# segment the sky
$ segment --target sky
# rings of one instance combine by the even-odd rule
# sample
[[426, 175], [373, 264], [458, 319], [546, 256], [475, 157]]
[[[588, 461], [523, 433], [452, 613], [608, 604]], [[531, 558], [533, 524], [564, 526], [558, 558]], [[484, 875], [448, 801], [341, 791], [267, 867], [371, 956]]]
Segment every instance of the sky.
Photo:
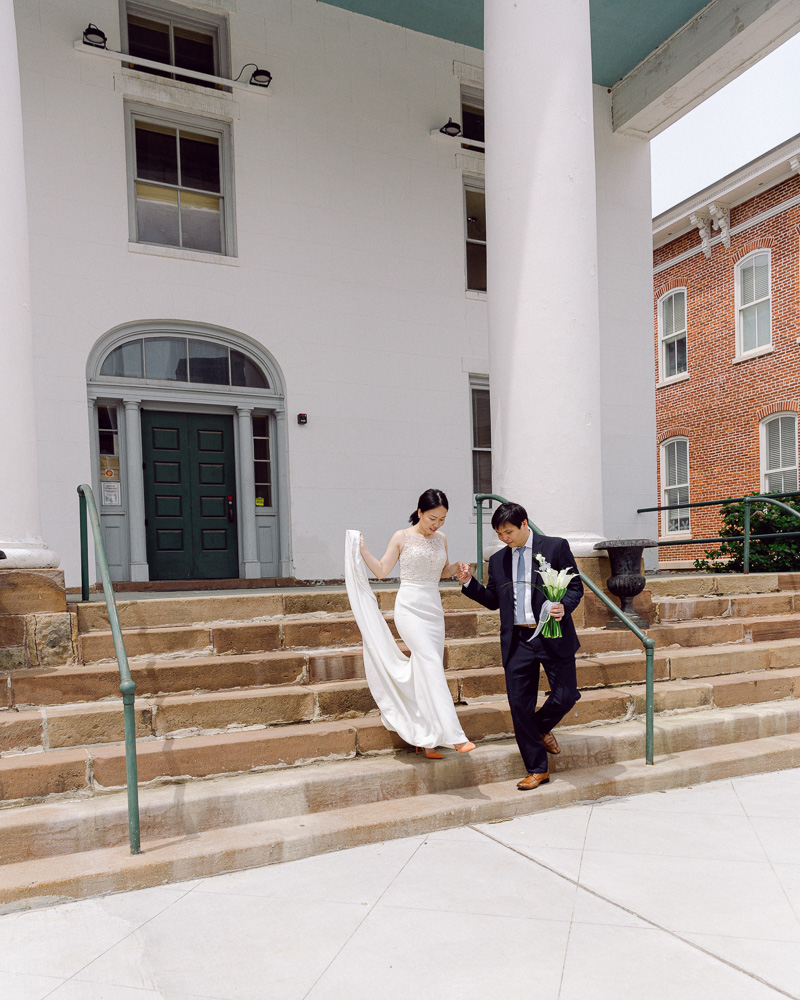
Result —
[[800, 33], [763, 59], [651, 141], [652, 173], [652, 216], [657, 215], [800, 132]]

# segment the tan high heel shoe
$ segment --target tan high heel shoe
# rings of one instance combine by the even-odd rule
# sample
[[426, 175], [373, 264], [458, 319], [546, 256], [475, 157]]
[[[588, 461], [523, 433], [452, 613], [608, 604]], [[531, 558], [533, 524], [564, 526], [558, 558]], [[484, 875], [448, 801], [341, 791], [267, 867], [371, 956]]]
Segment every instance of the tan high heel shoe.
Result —
[[459, 746], [455, 744], [454, 748], [457, 752], [462, 753], [468, 753], [475, 749], [476, 745], [472, 742], [468, 742]]
[[415, 756], [422, 750], [426, 758], [433, 759], [443, 759], [443, 755], [432, 749], [417, 747], [415, 749]]

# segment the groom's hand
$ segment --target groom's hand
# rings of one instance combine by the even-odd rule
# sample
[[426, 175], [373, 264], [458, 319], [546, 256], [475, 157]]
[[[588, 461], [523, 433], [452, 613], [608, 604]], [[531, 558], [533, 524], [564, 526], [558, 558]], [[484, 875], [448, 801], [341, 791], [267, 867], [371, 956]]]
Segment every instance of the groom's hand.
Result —
[[560, 621], [564, 618], [565, 610], [563, 604], [559, 603], [552, 603], [550, 610], [550, 614], [552, 618], [556, 621]]
[[456, 576], [458, 580], [462, 585], [466, 585], [469, 581], [471, 577], [471, 569], [469, 564], [462, 562], [457, 564], [457, 569]]

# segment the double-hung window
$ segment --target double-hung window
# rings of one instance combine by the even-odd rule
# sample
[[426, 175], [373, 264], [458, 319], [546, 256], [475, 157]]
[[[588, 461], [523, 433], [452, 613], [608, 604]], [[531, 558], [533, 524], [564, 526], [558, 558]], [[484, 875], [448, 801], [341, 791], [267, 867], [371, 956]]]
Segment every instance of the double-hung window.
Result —
[[131, 206], [131, 241], [229, 255], [234, 255], [232, 193], [230, 165], [230, 133], [228, 125], [171, 113], [153, 114], [153, 109], [127, 108]]
[[486, 276], [487, 270], [486, 219], [485, 194], [483, 189], [472, 183], [467, 183], [465, 187], [466, 243], [466, 278], [468, 290], [486, 291], [487, 287]]
[[491, 417], [490, 408], [490, 398], [488, 376], [470, 375], [471, 412], [472, 474], [473, 493], [492, 493]]
[[794, 492], [798, 490], [798, 439], [797, 414], [778, 414], [761, 423], [762, 487], [765, 493]]
[[[123, 0], [122, 20], [122, 35], [123, 49], [131, 55], [176, 67], [218, 76], [230, 76], [230, 66], [228, 56], [227, 23], [224, 17], [183, 7], [168, 0], [154, 0], [144, 3]], [[132, 59], [131, 66], [149, 73], [208, 87], [219, 87], [218, 84], [148, 67], [138, 67]]]
[[744, 355], [771, 345], [770, 255], [768, 251], [759, 251], [748, 256], [737, 265], [737, 354]]
[[665, 381], [674, 378], [687, 372], [687, 325], [686, 292], [684, 288], [672, 292], [662, 298], [660, 303], [661, 377]]
[[[461, 94], [462, 139], [484, 143], [485, 139], [484, 132], [484, 106], [483, 91], [461, 85]], [[474, 146], [462, 141], [462, 148], [479, 152], [483, 152], [483, 146]]]
[[[662, 506], [674, 506], [680, 504], [689, 504], [689, 471], [688, 440], [684, 438], [676, 438], [663, 443], [661, 451]], [[662, 527], [665, 534], [690, 531], [690, 510], [678, 508], [662, 512]]]

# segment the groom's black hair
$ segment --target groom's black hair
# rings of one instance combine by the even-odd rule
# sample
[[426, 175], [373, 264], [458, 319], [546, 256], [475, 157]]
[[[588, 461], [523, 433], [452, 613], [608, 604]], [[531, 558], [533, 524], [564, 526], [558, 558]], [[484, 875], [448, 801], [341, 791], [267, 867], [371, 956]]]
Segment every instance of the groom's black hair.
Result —
[[511, 502], [507, 502], [500, 505], [493, 514], [491, 521], [492, 529], [497, 530], [504, 524], [509, 523], [518, 528], [522, 526], [522, 522], [528, 520], [528, 516], [527, 512], [523, 506], [517, 503]]

